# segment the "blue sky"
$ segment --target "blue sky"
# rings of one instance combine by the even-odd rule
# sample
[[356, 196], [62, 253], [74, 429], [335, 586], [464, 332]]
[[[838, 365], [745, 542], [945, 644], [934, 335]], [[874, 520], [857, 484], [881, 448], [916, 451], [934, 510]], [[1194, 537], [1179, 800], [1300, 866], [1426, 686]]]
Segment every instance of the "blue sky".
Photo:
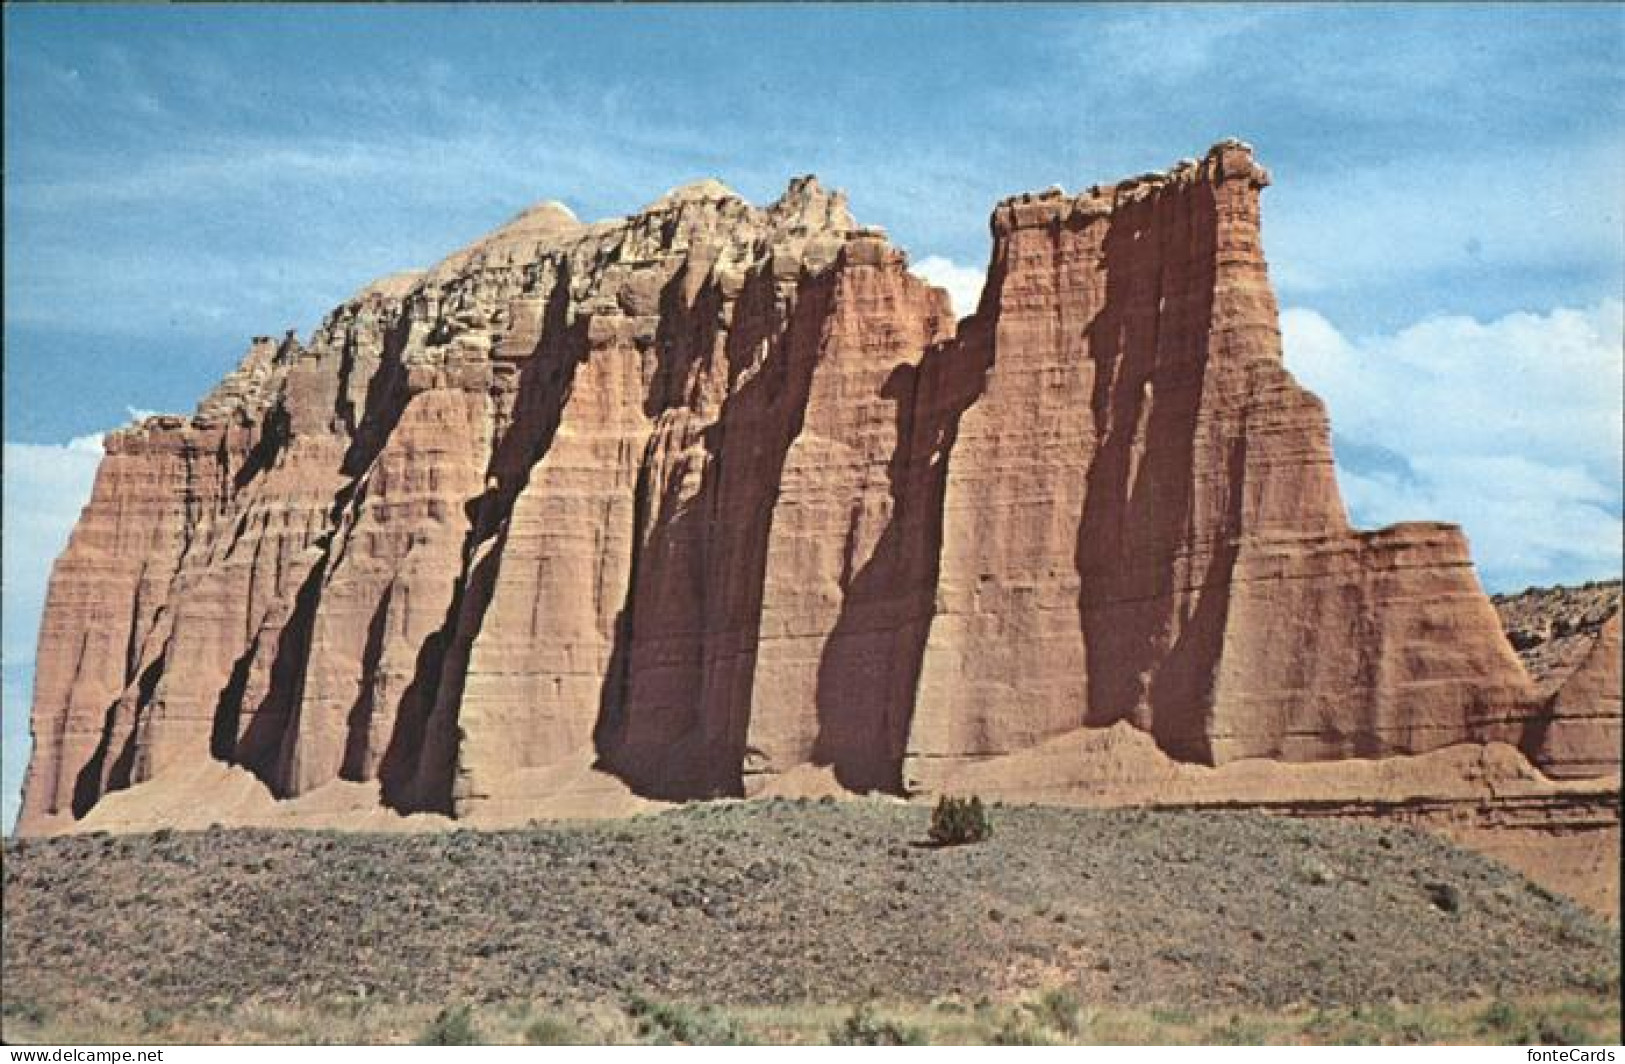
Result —
[[1625, 7], [1417, 5], [1340, 8], [1244, 6], [665, 8], [5, 7], [5, 804], [8, 822], [26, 746], [27, 694], [44, 576], [88, 487], [96, 435], [141, 410], [186, 410], [236, 360], [250, 335], [311, 328], [325, 310], [373, 276], [430, 262], [540, 199], [559, 198], [583, 218], [623, 215], [693, 177], [716, 176], [758, 203], [803, 171], [846, 189], [861, 220], [881, 225], [963, 303], [987, 258], [986, 215], [1001, 196], [1058, 183], [1072, 189], [1167, 165], [1231, 134], [1251, 141], [1276, 178], [1265, 199], [1265, 243], [1284, 313], [1289, 365], [1330, 404], [1345, 491], [1361, 524], [1431, 516], [1465, 524], [1485, 583], [1498, 588], [1619, 573], [1620, 334], [1625, 186]]

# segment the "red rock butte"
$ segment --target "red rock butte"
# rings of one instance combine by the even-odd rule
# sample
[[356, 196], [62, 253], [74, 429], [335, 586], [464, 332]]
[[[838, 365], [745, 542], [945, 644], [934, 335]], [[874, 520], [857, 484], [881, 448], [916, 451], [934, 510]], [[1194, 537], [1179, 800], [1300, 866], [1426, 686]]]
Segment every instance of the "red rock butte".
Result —
[[1562, 776], [1619, 780], [1619, 634], [1550, 698], [1537, 696], [1476, 579], [1460, 529], [1435, 522], [1354, 531], [1337, 492], [1325, 408], [1286, 372], [1260, 235], [1260, 192], [1270, 181], [1246, 144], [1225, 140], [1199, 160], [1107, 186], [1015, 196], [995, 207], [987, 284], [974, 313], [957, 322], [945, 294], [909, 272], [906, 256], [809, 176], [760, 210], [712, 180], [682, 187], [624, 220], [583, 224], [558, 203], [542, 204], [430, 269], [371, 284], [330, 313], [308, 342], [262, 338], [190, 417], [155, 417], [109, 435], [92, 497], [53, 572], [39, 652], [21, 833], [62, 831], [144, 791], [185, 796], [128, 808], [130, 823], [196, 816], [229, 822], [249, 775], [269, 808], [323, 792], [381, 809], [495, 823], [638, 808], [642, 801], [770, 794], [817, 788], [927, 796], [972, 781], [988, 796], [1099, 800], [1251, 794], [1273, 778], [1289, 799], [1415, 778], [1408, 795], [1482, 784], [1488, 762], [1533, 795], [1563, 792]]

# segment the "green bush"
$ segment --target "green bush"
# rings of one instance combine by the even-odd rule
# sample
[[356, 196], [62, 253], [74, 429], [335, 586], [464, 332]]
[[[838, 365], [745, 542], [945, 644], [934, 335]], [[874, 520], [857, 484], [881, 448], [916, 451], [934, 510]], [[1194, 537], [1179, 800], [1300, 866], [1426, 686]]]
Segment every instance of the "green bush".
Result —
[[628, 1004], [628, 1012], [636, 1020], [639, 1037], [651, 1044], [677, 1044], [695, 1046], [736, 1045], [751, 1045], [755, 1042], [735, 1020], [715, 1015], [708, 1009], [692, 1009], [681, 1005], [654, 1001], [635, 995]]
[[1208, 1031], [1206, 1040], [1209, 1045], [1261, 1046], [1265, 1044], [1266, 1032], [1256, 1021], [1245, 1019], [1239, 1015], [1232, 1014], [1226, 1023], [1212, 1028]]
[[1506, 1033], [1521, 1029], [1525, 1026], [1525, 1019], [1515, 1006], [1501, 999], [1496, 999], [1485, 1008], [1479, 1017], [1479, 1029], [1481, 1033], [1493, 1032]]
[[1011, 1015], [1006, 1018], [990, 1037], [989, 1044], [996, 1046], [1052, 1046], [1061, 1044], [1044, 1027], [1021, 1015]]
[[527, 1045], [550, 1045], [555, 1046], [580, 1044], [581, 1034], [574, 1025], [568, 1021], [554, 1016], [545, 1016], [537, 1019], [526, 1027], [524, 1034]]
[[415, 1044], [434, 1046], [467, 1045], [479, 1044], [479, 1036], [472, 1023], [469, 1005], [442, 1008], [435, 1018], [417, 1039]]
[[1081, 1004], [1077, 997], [1065, 989], [1051, 988], [1028, 1007], [1039, 1023], [1069, 1037], [1076, 1037], [1081, 1034], [1086, 1021]]
[[36, 1026], [44, 1025], [48, 1017], [48, 1010], [37, 1003], [29, 1000], [6, 1000], [0, 1007], [0, 1014], [8, 1018], [14, 1018]]
[[946, 796], [940, 798], [933, 812], [929, 833], [930, 840], [940, 846], [948, 846], [982, 842], [992, 835], [992, 827], [985, 808], [980, 798], [976, 796], [965, 799]]
[[1536, 1042], [1546, 1046], [1588, 1045], [1592, 1040], [1588, 1031], [1581, 1025], [1570, 1020], [1543, 1014], [1537, 1020], [1535, 1026]]
[[840, 1027], [830, 1031], [830, 1043], [837, 1046], [909, 1046], [926, 1045], [926, 1038], [921, 1030], [890, 1020], [884, 1020], [877, 1016], [870, 1004], [856, 1006]]

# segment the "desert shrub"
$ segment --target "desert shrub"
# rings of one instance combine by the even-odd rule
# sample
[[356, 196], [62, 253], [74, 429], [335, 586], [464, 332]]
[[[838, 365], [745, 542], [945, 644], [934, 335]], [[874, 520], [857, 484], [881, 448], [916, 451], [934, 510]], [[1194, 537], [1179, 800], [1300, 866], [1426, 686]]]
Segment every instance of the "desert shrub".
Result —
[[1514, 1006], [1503, 1000], [1497, 999], [1486, 1006], [1481, 1016], [1482, 1025], [1490, 1029], [1499, 1030], [1507, 1030], [1519, 1022], [1519, 1016]]
[[1620, 972], [1618, 968], [1597, 968], [1582, 974], [1576, 982], [1584, 990], [1606, 997], [1615, 998], [1619, 996], [1621, 987]]
[[469, 1006], [461, 1005], [442, 1009], [414, 1042], [419, 1045], [440, 1046], [479, 1044], [479, 1035], [472, 1022]]
[[1265, 1042], [1265, 1030], [1256, 1022], [1233, 1013], [1225, 1024], [1211, 1028], [1207, 1034], [1207, 1043], [1213, 1045], [1262, 1046]]
[[1438, 882], [1424, 883], [1424, 890], [1432, 904], [1441, 911], [1449, 913], [1458, 913], [1462, 906], [1462, 896], [1460, 890], [1451, 884]]
[[1594, 1040], [1584, 1026], [1564, 1018], [1548, 1015], [1542, 1015], [1536, 1020], [1535, 1027], [1536, 1042], [1546, 1046], [1560, 1046], [1583, 1045], [1590, 1043]]
[[1487, 1005], [1479, 1017], [1478, 1029], [1481, 1034], [1493, 1033], [1509, 1043], [1520, 1044], [1532, 1041], [1528, 1038], [1529, 1028], [1528, 1018], [1515, 1006], [1504, 1000], [1498, 999]]
[[989, 1044], [997, 1046], [1051, 1046], [1060, 1044], [1041, 1024], [1033, 1022], [1032, 1018], [1017, 1013], [1006, 1017], [989, 1039]]
[[45, 1024], [49, 1014], [45, 1007], [31, 1000], [8, 999], [0, 1007], [0, 1014], [8, 1018], [13, 1018], [37, 1026]]
[[654, 1001], [635, 995], [628, 1004], [628, 1012], [636, 1022], [639, 1037], [655, 1044], [680, 1044], [693, 1046], [752, 1045], [754, 1041], [736, 1020], [716, 1015], [706, 1008], [695, 1009], [677, 1004]]
[[979, 796], [972, 796], [967, 799], [944, 795], [939, 800], [933, 812], [929, 832], [930, 841], [942, 846], [949, 846], [980, 842], [992, 836], [992, 827], [985, 808]]
[[1578, 1045], [1591, 1043], [1593, 1039], [1585, 1024], [1579, 1021], [1580, 1017], [1560, 1004], [1526, 1011], [1499, 999], [1485, 1008], [1479, 1017], [1478, 1029], [1481, 1034], [1494, 1034], [1502, 1044]]
[[858, 1005], [841, 1025], [830, 1032], [831, 1045], [844, 1046], [914, 1046], [926, 1044], [924, 1033], [916, 1028], [879, 1017], [869, 1004]]
[[1038, 1023], [1070, 1037], [1076, 1037], [1081, 1033], [1085, 1022], [1081, 1003], [1075, 995], [1061, 988], [1052, 988], [1044, 993], [1030, 1005], [1029, 1009]]
[[573, 1045], [580, 1044], [580, 1033], [574, 1025], [567, 1020], [553, 1016], [544, 1016], [537, 1019], [527, 1026], [524, 1032], [525, 1041], [532, 1045]]

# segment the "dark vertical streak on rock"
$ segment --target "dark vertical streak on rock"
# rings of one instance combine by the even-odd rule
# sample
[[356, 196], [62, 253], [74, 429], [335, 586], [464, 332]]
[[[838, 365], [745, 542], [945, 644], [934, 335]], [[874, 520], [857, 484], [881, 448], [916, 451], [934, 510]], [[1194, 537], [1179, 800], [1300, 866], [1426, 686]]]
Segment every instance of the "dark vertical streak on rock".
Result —
[[[1125, 718], [1148, 730], [1167, 753], [1184, 760], [1209, 761], [1211, 753], [1200, 715], [1211, 687], [1223, 625], [1223, 585], [1235, 556], [1227, 535], [1209, 543], [1214, 529], [1199, 527], [1194, 479], [1203, 397], [1210, 370], [1205, 361], [1214, 275], [1215, 215], [1211, 189], [1199, 183], [1169, 210], [1148, 197], [1114, 211], [1105, 237], [1106, 301], [1088, 329], [1088, 354], [1095, 364], [1093, 409], [1100, 444], [1090, 470], [1075, 559], [1080, 578], [1079, 611], [1090, 662], [1088, 724], [1101, 727]], [[1214, 550], [1201, 582], [1218, 581], [1209, 591], [1188, 588], [1183, 566], [1205, 546]], [[1197, 306], [1176, 305], [1180, 321], [1162, 322], [1166, 298], [1181, 302], [1194, 297]], [[1232, 485], [1231, 507], [1240, 499], [1239, 485]], [[1193, 598], [1202, 600], [1197, 614], [1189, 613]]]
[[458, 721], [473, 643], [479, 634], [495, 588], [513, 508], [536, 466], [549, 451], [571, 394], [575, 374], [587, 351], [584, 324], [569, 318], [571, 278], [563, 264], [548, 299], [538, 345], [519, 372], [509, 431], [498, 441], [491, 460], [487, 492], [465, 505], [472, 524], [464, 546], [461, 578], [448, 611], [447, 624], [424, 642], [386, 759], [385, 802], [400, 810], [452, 813], [460, 734]]

